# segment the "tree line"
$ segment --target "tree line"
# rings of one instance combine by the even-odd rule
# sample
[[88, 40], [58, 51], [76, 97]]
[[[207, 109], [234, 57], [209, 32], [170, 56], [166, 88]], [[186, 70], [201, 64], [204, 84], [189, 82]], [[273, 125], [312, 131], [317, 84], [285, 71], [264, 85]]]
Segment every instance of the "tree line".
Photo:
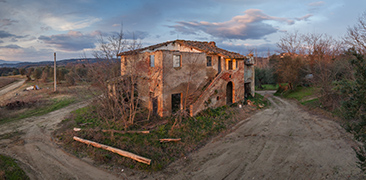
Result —
[[312, 33], [306, 34], [302, 34], [298, 32], [287, 33], [278, 41], [277, 46], [280, 50], [282, 54], [273, 55], [269, 57], [269, 62], [267, 66], [256, 70], [256, 85], [260, 87], [263, 84], [269, 84], [284, 83], [288, 84], [288, 89], [293, 90], [300, 86], [312, 86], [318, 88], [320, 93], [319, 101], [323, 108], [332, 112], [336, 112], [345, 120], [345, 125], [346, 129], [354, 134], [356, 139], [364, 143], [364, 145], [355, 149], [360, 161], [361, 168], [366, 171], [366, 56], [366, 12], [359, 17], [357, 22], [354, 26], [348, 27], [346, 34], [340, 39], [336, 39], [326, 34], [318, 34]]

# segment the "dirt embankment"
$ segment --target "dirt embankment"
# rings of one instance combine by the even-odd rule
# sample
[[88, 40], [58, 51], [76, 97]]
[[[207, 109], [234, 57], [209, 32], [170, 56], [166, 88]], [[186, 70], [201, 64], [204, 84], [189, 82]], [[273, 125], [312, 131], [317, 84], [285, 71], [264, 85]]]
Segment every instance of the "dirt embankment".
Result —
[[124, 179], [139, 179], [143, 178], [150, 179], [361, 179], [360, 170], [356, 164], [357, 160], [351, 147], [355, 145], [351, 138], [351, 134], [346, 133], [336, 122], [312, 115], [300, 109], [294, 103], [269, 95], [272, 106], [242, 121], [234, 128], [233, 132], [220, 139], [216, 139], [188, 157], [172, 164], [164, 170], [157, 173], [147, 174], [126, 169], [118, 177], [105, 170], [94, 167], [93, 165], [64, 152], [59, 146], [52, 141], [51, 132], [55, 130], [58, 123], [62, 121], [71, 111], [87, 105], [87, 103], [80, 103], [55, 111], [43, 116], [24, 119], [13, 123], [3, 124], [0, 128], [0, 153], [8, 155], [18, 160], [21, 166], [32, 179]]

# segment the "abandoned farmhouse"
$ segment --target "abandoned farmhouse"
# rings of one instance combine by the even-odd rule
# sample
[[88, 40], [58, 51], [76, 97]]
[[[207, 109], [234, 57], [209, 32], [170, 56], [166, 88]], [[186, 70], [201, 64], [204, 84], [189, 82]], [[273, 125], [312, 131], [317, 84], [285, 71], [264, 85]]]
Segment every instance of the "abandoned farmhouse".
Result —
[[143, 48], [128, 51], [118, 54], [121, 58], [121, 76], [133, 75], [138, 77], [136, 81], [136, 87], [141, 105], [151, 110], [151, 112], [160, 116], [168, 116], [180, 110], [188, 110], [191, 116], [195, 115], [199, 112], [209, 107], [219, 107], [227, 104], [231, 104], [244, 99], [245, 96], [254, 95], [254, 60], [240, 54], [222, 49], [217, 47], [215, 42], [206, 42], [178, 40], [161, 43]]

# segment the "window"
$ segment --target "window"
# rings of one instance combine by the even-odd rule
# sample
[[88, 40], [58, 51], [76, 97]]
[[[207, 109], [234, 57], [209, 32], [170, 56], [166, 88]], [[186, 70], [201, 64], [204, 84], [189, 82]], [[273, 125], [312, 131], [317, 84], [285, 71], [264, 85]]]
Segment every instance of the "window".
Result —
[[236, 60], [236, 68], [234, 69], [238, 69], [239, 67], [239, 62], [240, 61]]
[[154, 55], [150, 55], [150, 67], [155, 67], [155, 59]]
[[233, 62], [230, 58], [230, 60], [228, 60], [228, 70], [232, 70], [233, 68]]
[[207, 56], [207, 64], [208, 68], [210, 66], [212, 66], [212, 57], [211, 56]]
[[173, 67], [181, 67], [181, 56], [179, 55], [173, 55]]

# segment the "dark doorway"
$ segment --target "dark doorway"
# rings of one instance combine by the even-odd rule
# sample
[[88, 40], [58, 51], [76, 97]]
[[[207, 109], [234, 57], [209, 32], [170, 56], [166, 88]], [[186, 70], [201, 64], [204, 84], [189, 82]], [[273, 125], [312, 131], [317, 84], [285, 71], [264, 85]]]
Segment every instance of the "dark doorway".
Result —
[[158, 101], [157, 97], [153, 97], [155, 98], [152, 98], [152, 111], [153, 115], [157, 115], [158, 111]]
[[172, 113], [174, 113], [178, 111], [179, 109], [180, 111], [181, 105], [181, 93], [177, 93], [179, 94], [172, 94], [171, 101], [172, 109]]
[[233, 84], [234, 83], [230, 82], [227, 84], [226, 95], [227, 99], [226, 101], [227, 105], [231, 105], [233, 102]]
[[221, 58], [222, 57], [218, 56], [218, 73], [222, 72], [221, 71]]
[[245, 83], [245, 88], [244, 86], [245, 90], [245, 98], [247, 98], [251, 96], [251, 88], [250, 84], [252, 83]]

